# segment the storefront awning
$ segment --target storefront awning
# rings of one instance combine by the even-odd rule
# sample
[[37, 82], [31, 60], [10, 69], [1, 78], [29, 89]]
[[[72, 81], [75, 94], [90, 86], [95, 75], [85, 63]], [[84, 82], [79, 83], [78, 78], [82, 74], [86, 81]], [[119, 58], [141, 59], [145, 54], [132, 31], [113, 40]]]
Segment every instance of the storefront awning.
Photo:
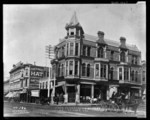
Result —
[[55, 88], [58, 87], [63, 86], [65, 84], [63, 83], [60, 84], [55, 86]]
[[132, 87], [130, 88], [137, 89], [141, 89], [141, 87]]
[[10, 97], [12, 94], [12, 92], [10, 92], [6, 95], [4, 96], [6, 97]]

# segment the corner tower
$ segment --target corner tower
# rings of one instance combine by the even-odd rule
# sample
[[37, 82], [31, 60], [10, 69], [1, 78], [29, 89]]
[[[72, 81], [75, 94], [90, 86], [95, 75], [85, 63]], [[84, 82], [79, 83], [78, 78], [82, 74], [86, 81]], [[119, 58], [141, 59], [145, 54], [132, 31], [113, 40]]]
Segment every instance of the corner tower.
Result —
[[67, 31], [67, 38], [80, 38], [84, 33], [84, 32], [81, 25], [80, 24], [77, 18], [76, 13], [75, 11], [69, 23], [67, 23], [65, 27]]

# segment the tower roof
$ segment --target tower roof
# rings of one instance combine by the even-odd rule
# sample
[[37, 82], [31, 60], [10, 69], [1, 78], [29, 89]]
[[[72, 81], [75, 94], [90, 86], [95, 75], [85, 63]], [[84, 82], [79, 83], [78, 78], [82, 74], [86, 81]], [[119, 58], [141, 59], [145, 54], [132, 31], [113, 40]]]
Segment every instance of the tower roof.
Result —
[[69, 23], [69, 25], [77, 25], [79, 23], [78, 20], [77, 15], [76, 17], [76, 13], [75, 11]]
[[74, 12], [74, 13], [69, 23], [70, 24], [66, 24], [66, 27], [77, 26], [81, 27], [81, 26], [76, 15], [76, 12]]

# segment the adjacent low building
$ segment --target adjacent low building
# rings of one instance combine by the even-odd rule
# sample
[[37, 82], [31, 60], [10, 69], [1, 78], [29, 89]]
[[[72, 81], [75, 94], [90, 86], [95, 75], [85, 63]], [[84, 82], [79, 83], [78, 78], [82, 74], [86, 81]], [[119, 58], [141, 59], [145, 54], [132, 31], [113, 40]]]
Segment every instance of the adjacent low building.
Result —
[[24, 64], [21, 62], [20, 62], [15, 65], [12, 66], [14, 67], [10, 70], [9, 74], [10, 72], [10, 83], [9, 81], [10, 87], [10, 92], [14, 94], [15, 93], [19, 95], [20, 101], [27, 102], [35, 102], [35, 100], [39, 98], [40, 91], [39, 86], [39, 82], [41, 78], [45, 77], [45, 73], [46, 73], [50, 72], [46, 70], [48, 70], [48, 67], [39, 66], [31, 64]]

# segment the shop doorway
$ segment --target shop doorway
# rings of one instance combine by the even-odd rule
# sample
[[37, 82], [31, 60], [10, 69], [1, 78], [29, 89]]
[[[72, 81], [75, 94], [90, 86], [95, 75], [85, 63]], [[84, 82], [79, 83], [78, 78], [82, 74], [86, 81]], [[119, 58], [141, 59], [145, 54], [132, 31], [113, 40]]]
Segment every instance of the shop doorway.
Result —
[[75, 90], [75, 86], [68, 86], [67, 88], [68, 98], [68, 102], [75, 102], [75, 92], [76, 94]]

